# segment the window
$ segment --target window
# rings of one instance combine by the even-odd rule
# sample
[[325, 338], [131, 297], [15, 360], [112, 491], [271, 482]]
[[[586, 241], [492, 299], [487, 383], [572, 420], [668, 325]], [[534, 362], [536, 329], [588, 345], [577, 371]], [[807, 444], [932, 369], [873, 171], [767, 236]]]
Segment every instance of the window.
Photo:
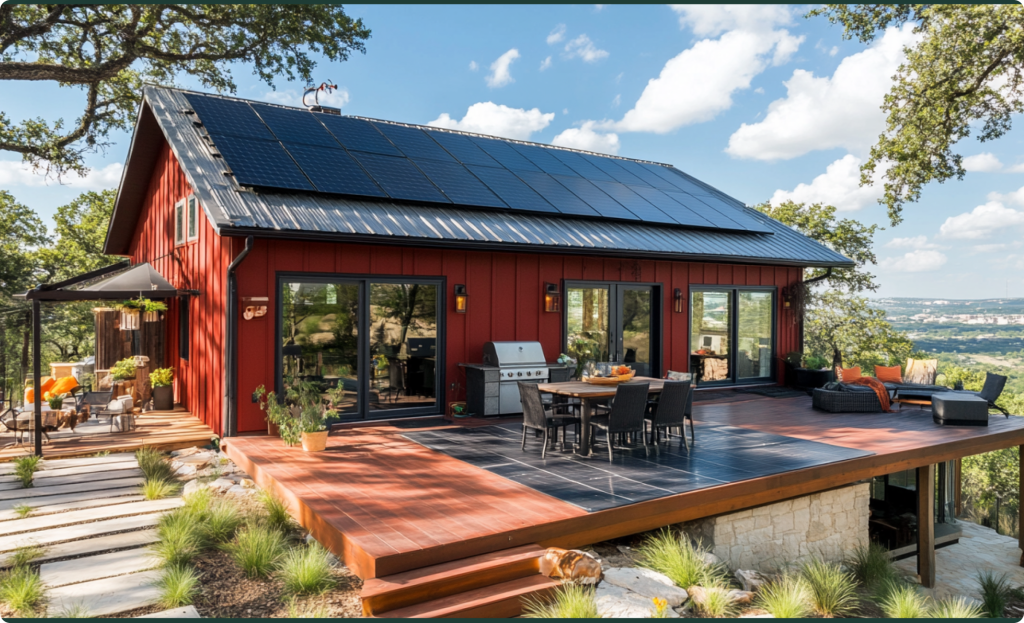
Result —
[[184, 244], [185, 240], [185, 201], [183, 200], [175, 204], [174, 211], [174, 240], [176, 245]]
[[187, 241], [198, 240], [198, 202], [195, 196], [193, 195], [188, 198], [187, 203], [188, 208], [187, 213]]
[[191, 297], [186, 296], [178, 299], [178, 346], [179, 358], [186, 361], [189, 361], [189, 306]]
[[770, 380], [773, 376], [772, 363], [774, 356], [774, 314], [775, 302], [774, 289], [759, 288], [701, 287], [692, 289], [691, 304], [690, 369], [702, 383], [728, 384]]

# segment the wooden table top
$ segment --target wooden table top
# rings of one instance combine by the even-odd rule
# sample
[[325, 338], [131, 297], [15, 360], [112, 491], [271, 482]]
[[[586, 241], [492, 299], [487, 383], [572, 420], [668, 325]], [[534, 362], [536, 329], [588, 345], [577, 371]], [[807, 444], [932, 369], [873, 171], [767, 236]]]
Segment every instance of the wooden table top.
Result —
[[602, 398], [615, 396], [618, 385], [627, 384], [634, 384], [647, 381], [650, 385], [649, 392], [656, 393], [663, 391], [664, 379], [637, 376], [630, 381], [616, 385], [599, 385], [578, 381], [574, 381], [555, 383], [545, 383], [539, 384], [539, 390], [544, 393], [548, 393], [578, 398]]

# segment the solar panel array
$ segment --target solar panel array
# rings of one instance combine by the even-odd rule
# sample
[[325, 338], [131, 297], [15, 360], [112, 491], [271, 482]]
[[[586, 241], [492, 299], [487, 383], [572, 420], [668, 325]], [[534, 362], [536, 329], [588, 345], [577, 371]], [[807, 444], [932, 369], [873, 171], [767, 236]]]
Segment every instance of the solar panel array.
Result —
[[433, 130], [197, 94], [185, 94], [193, 109], [240, 185], [473, 207], [768, 233], [768, 229], [733, 202], [676, 169], [660, 165]]

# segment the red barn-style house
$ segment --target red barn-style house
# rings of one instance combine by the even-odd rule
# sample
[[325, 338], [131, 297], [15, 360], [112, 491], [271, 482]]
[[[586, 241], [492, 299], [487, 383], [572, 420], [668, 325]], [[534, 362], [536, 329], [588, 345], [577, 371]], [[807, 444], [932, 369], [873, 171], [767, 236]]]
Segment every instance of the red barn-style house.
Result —
[[146, 87], [104, 251], [154, 266], [175, 288], [199, 293], [172, 301], [168, 315], [165, 364], [176, 368], [175, 399], [224, 437], [267, 429], [252, 393], [260, 384], [279, 391], [313, 378], [334, 394], [343, 420], [435, 415], [467, 397], [464, 364], [482, 361], [484, 344], [491, 341], [537, 341], [550, 361], [563, 352], [577, 357], [624, 361], [647, 376], [663, 376], [668, 370], [693, 371], [702, 387], [780, 383], [782, 356], [799, 348], [799, 327], [782, 294], [802, 277], [803, 267], [848, 267], [852, 261], [668, 165], [428, 127], [345, 116], [332, 109], [300, 109], [173, 89]]

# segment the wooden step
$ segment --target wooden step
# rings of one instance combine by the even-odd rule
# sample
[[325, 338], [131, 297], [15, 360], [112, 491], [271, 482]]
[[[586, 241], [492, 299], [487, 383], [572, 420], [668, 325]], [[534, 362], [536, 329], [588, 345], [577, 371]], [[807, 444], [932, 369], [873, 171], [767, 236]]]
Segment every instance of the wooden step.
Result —
[[384, 616], [388, 618], [506, 618], [520, 616], [525, 599], [541, 600], [559, 586], [559, 582], [538, 574], [435, 599], [403, 608], [388, 611]]
[[374, 579], [367, 579], [361, 593], [364, 615], [376, 615], [402, 608], [475, 589], [538, 574], [539, 559], [546, 550], [537, 545], [526, 545]]

